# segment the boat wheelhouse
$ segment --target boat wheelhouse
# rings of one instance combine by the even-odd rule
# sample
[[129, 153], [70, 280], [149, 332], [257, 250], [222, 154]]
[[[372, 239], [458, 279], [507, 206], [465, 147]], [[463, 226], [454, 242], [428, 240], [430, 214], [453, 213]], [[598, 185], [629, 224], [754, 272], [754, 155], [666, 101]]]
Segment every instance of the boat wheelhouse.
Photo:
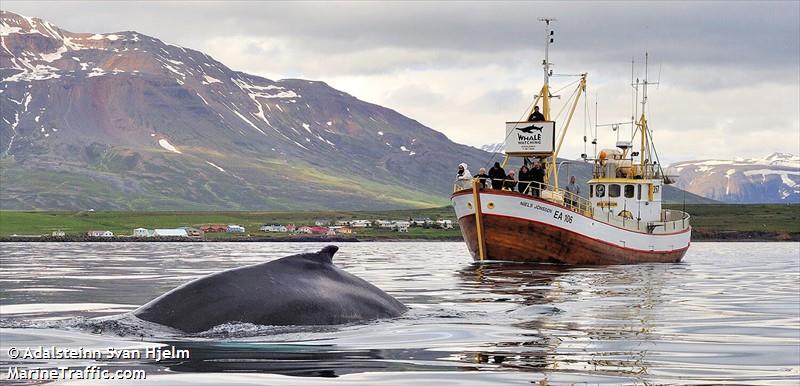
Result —
[[[662, 208], [663, 186], [675, 181], [670, 176], [666, 176], [658, 162], [645, 112], [647, 97], [647, 78], [634, 84], [637, 96], [641, 86], [641, 115], [637, 121], [631, 120], [631, 141], [617, 140], [616, 148], [597, 150], [595, 133], [593, 159], [582, 153], [583, 160], [593, 164], [586, 197], [559, 186], [557, 157], [581, 95], [585, 98], [587, 74], [580, 74], [577, 87], [561, 111], [569, 111], [564, 125], [558, 132], [550, 114], [550, 78], [549, 47], [553, 40], [550, 24], [554, 19], [539, 19], [545, 22], [544, 84], [529, 110], [541, 103], [544, 120], [506, 122], [505, 154], [504, 167], [514, 160], [539, 162], [545, 169], [544, 182], [504, 180], [500, 189], [491, 189], [492, 185], [474, 178], [468, 186], [455, 186], [451, 199], [464, 239], [473, 258], [478, 261], [493, 260], [586, 265], [601, 264], [626, 264], [646, 262], [679, 262], [689, 247], [691, 231], [688, 213]], [[637, 133], [639, 149], [633, 149]], [[513, 186], [524, 187], [514, 191]], [[618, 124], [614, 124], [619, 136]]]

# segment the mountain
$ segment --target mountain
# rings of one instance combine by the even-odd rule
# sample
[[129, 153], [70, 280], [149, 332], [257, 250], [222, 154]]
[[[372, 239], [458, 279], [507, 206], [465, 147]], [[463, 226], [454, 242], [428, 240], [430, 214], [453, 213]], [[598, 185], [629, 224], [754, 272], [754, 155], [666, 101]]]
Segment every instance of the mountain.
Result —
[[691, 161], [676, 163], [670, 166], [679, 176], [676, 186], [701, 196], [729, 203], [800, 203], [800, 156], [784, 153], [774, 153], [762, 159], [710, 160]]
[[492, 158], [489, 153], [450, 141], [446, 136], [392, 110], [366, 102], [321, 82], [298, 79], [273, 80], [233, 70], [206, 54], [132, 31], [96, 34], [70, 32], [42, 20], [0, 10], [0, 208], [5, 209], [256, 210], [374, 209], [446, 205], [457, 165], [465, 161], [474, 168]]

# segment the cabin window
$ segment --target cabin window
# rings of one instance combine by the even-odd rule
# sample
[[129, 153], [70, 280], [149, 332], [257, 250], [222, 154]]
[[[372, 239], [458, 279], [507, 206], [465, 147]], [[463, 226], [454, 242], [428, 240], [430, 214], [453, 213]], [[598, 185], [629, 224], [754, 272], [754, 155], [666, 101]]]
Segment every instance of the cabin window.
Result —
[[634, 196], [634, 185], [625, 185], [624, 192], [624, 194], [625, 198], [633, 198]]
[[605, 196], [605, 185], [596, 185], [596, 197], [601, 198]]
[[594, 197], [594, 185], [589, 185], [590, 191], [590, 198]]
[[614, 198], [619, 197], [621, 192], [621, 188], [620, 185], [616, 184], [610, 184], [609, 187], [609, 197]]
[[640, 184], [638, 185], [637, 186], [637, 200], [641, 200], [641, 195], [642, 185]]

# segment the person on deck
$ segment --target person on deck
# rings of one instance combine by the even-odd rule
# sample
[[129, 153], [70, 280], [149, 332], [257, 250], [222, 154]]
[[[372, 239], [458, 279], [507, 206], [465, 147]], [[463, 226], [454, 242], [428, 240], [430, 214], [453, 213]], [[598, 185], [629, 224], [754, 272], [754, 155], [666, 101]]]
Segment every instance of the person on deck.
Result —
[[519, 170], [518, 178], [519, 182], [517, 188], [520, 193], [526, 193], [532, 179], [532, 175], [527, 165], [523, 165]]
[[495, 162], [494, 166], [490, 169], [488, 175], [491, 180], [492, 189], [503, 189], [503, 181], [506, 177], [506, 171], [501, 167], [499, 162]]
[[539, 107], [538, 106], [534, 106], [534, 111], [532, 112], [528, 118], [528, 121], [533, 122], [542, 121], [546, 120], [543, 114], [539, 111]]
[[512, 169], [507, 176], [506, 175], [505, 180], [503, 184], [503, 190], [507, 190], [514, 191], [517, 185], [516, 176], [515, 177], [516, 172]]
[[487, 182], [491, 180], [489, 180], [490, 176], [486, 173], [486, 169], [484, 168], [480, 168], [478, 173], [475, 177], [479, 178], [480, 184], [481, 189], [485, 189], [487, 186]]
[[540, 197], [540, 192], [543, 186], [545, 173], [544, 169], [541, 166], [539, 162], [533, 164], [533, 168], [530, 173], [532, 182], [532, 186], [531, 191], [535, 197]]
[[[569, 184], [565, 188], [566, 191], [578, 196], [580, 195], [580, 186], [576, 182], [576, 178], [573, 174], [569, 179]], [[577, 205], [577, 201], [576, 201], [574, 196], [568, 194], [565, 201], [569, 207], [574, 209]]]
[[468, 165], [465, 163], [461, 163], [458, 168], [457, 179], [456, 184], [459, 189], [470, 189], [471, 185], [472, 176], [468, 169]]

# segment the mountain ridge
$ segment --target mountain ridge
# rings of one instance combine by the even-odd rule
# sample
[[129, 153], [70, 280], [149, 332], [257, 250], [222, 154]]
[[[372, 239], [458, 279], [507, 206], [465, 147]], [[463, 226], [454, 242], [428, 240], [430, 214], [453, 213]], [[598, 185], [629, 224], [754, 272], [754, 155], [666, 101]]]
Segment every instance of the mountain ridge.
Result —
[[[69, 32], [47, 22], [3, 11], [0, 15], [0, 108], [0, 142], [7, 145], [0, 150], [4, 187], [0, 205], [5, 209], [157, 209], [363, 209], [446, 205], [454, 168], [459, 162], [481, 163], [491, 155], [451, 141], [445, 136], [393, 110], [357, 99], [320, 81], [297, 79], [272, 80], [233, 70], [204, 53], [170, 44], [134, 31], [97, 34]], [[71, 190], [57, 179], [70, 180]]]
[[775, 152], [763, 158], [742, 158], [731, 160], [712, 159], [678, 162], [669, 166], [679, 175], [676, 186], [698, 195], [728, 203], [800, 203], [800, 157], [789, 153]]

